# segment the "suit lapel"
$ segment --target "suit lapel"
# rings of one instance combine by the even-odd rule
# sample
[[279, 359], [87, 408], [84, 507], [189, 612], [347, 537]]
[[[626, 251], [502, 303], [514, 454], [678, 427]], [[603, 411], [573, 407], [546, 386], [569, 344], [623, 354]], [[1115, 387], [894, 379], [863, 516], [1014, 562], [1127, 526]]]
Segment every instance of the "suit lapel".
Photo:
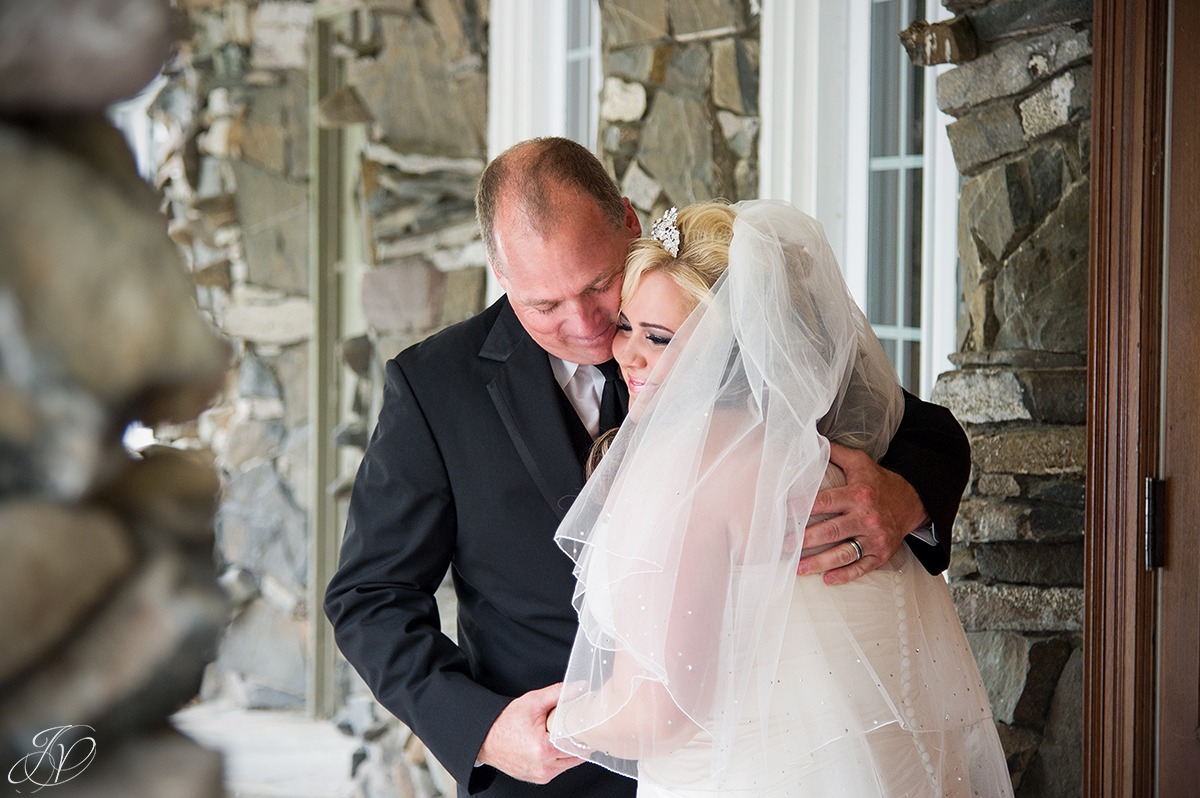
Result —
[[479, 354], [483, 358], [500, 362], [500, 367], [487, 389], [514, 445], [531, 477], [557, 517], [561, 519], [584, 483], [582, 464], [573, 442], [577, 436], [569, 424], [581, 425], [574, 416], [568, 417], [562, 407], [569, 406], [551, 370], [547, 354], [530, 338], [506, 302]]

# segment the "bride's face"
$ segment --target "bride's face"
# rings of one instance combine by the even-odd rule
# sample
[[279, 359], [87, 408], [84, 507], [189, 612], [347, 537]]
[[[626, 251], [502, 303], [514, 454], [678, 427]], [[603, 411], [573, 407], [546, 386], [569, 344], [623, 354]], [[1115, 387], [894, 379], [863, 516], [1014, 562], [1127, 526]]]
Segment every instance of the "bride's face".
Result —
[[620, 309], [613, 346], [613, 355], [619, 364], [629, 390], [631, 404], [641, 393], [654, 387], [648, 379], [677, 331], [694, 308], [694, 303], [672, 279], [661, 272], [655, 271], [643, 275], [630, 299]]

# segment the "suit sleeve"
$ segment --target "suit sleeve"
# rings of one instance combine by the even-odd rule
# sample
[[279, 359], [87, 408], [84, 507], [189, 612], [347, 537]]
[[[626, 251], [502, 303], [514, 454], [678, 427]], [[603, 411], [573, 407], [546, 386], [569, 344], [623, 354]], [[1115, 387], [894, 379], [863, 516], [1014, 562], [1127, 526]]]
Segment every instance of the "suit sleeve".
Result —
[[383, 706], [410, 727], [459, 783], [474, 792], [485, 786], [495, 772], [492, 768], [474, 768], [475, 758], [494, 720], [512, 699], [490, 691], [473, 680], [463, 651], [442, 633], [434, 594], [451, 564], [456, 538], [456, 514], [448, 477], [434, 437], [401, 366], [394, 359], [386, 365], [383, 408], [354, 482], [339, 567], [327, 589], [324, 609], [333, 626], [337, 644]]
[[897, 473], [912, 485], [921, 499], [933, 523], [938, 544], [931, 545], [911, 535], [906, 539], [915, 556], [931, 574], [940, 573], [949, 566], [952, 528], [971, 469], [970, 445], [965, 433], [951, 412], [942, 406], [925, 402], [905, 391], [905, 410], [901, 424], [879, 464]]

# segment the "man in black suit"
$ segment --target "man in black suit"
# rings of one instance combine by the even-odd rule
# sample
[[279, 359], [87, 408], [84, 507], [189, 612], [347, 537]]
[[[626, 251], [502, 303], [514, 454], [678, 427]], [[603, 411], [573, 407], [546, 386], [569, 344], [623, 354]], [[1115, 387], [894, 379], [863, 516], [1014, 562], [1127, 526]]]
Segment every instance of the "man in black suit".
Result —
[[[635, 783], [564, 754], [548, 744], [545, 716], [554, 705], [578, 622], [572, 607], [572, 562], [552, 541], [555, 529], [584, 482], [583, 459], [600, 425], [600, 404], [625, 387], [605, 378], [594, 365], [609, 362], [627, 245], [641, 233], [639, 219], [593, 155], [565, 138], [522, 142], [489, 164], [481, 179], [476, 205], [489, 261], [506, 295], [485, 311], [402, 352], [387, 364], [383, 408], [354, 485], [339, 570], [329, 585], [325, 605], [341, 649], [385, 707], [410, 726], [457, 781], [460, 795], [519, 796], [633, 796]], [[961, 429], [945, 409], [907, 397], [905, 418], [881, 467], [842, 450], [851, 485], [822, 495], [815, 510], [842, 514], [807, 534], [811, 544], [856, 537], [863, 556], [850, 544], [835, 547], [805, 563], [834, 582], [853, 578], [889, 559], [909, 531], [932, 517], [938, 542], [908, 542], [931, 573], [948, 563], [949, 532], [969, 470], [969, 451]], [[458, 598], [457, 645], [441, 633], [434, 593], [449, 569]]]

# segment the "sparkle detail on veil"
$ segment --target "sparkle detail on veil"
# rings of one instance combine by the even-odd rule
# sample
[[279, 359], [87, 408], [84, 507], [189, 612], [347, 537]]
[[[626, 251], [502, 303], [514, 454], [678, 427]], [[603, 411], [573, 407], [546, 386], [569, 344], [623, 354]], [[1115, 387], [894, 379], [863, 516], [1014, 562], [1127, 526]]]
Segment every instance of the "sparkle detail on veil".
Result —
[[650, 237], [660, 242], [665, 250], [673, 257], [678, 257], [680, 242], [680, 234], [677, 225], [677, 207], [673, 206], [651, 227]]

